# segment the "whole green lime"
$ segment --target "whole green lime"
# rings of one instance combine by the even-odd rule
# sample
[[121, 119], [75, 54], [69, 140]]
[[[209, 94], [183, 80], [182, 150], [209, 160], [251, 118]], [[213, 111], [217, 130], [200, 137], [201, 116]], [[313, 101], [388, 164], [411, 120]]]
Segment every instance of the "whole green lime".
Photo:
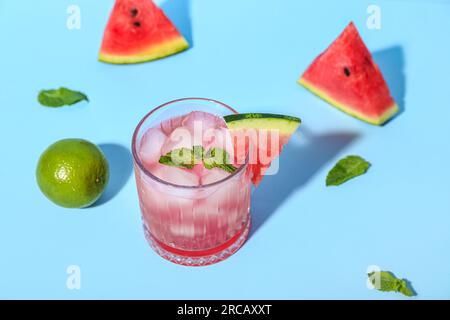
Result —
[[105, 189], [109, 179], [109, 168], [107, 160], [101, 150], [95, 145], [88, 141], [80, 139], [65, 139], [57, 142], [48, 147], [41, 156], [38, 163], [36, 173], [37, 182], [41, 190], [48, 199], [60, 206], [68, 208], [82, 208], [92, 205], [101, 195]]

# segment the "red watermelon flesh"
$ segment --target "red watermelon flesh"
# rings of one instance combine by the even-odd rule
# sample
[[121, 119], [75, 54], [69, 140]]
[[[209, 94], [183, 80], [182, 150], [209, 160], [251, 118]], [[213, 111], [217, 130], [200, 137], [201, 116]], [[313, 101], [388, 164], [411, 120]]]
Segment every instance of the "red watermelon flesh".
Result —
[[179, 52], [188, 48], [188, 43], [159, 7], [155, 5], [152, 0], [116, 0], [114, 7], [105, 30], [99, 56], [99, 60], [104, 62], [120, 64], [125, 63], [135, 63], [148, 61], [164, 57]]
[[252, 173], [252, 181], [255, 186], [259, 184], [274, 160], [278, 157], [282, 150], [301, 123], [300, 119], [294, 117], [274, 114], [252, 113], [247, 114], [237, 114], [229, 115], [224, 117], [232, 137], [234, 148], [234, 162], [240, 164], [244, 163], [248, 154], [248, 161], [250, 169]]
[[[281, 135], [280, 137], [278, 130], [276, 133], [278, 141], [272, 142], [270, 137], [272, 136], [270, 132], [269, 133], [264, 129], [250, 129], [255, 131], [255, 135], [247, 134], [248, 130], [239, 130], [231, 131], [231, 135], [233, 140], [234, 152], [234, 163], [243, 164], [247, 155], [249, 156], [249, 165], [252, 175], [252, 183], [256, 186], [258, 186], [264, 176], [274, 160], [276, 159], [281, 152], [285, 144], [289, 141], [290, 135]], [[238, 141], [245, 141], [245, 147]], [[251, 144], [253, 148], [249, 148]]]
[[298, 82], [314, 93], [339, 109], [355, 117], [375, 125], [381, 125], [398, 112], [398, 108], [379, 69], [353, 23], [350, 23], [340, 36], [321, 54], [317, 57], [301, 77]]
[[[252, 178], [252, 183], [256, 186], [258, 186], [262, 179], [266, 174], [267, 171], [274, 161], [282, 151], [285, 144], [287, 144], [290, 138], [290, 135], [280, 135], [278, 141], [273, 145], [269, 138], [267, 142], [261, 142], [261, 136], [266, 135], [266, 132], [258, 132], [258, 137], [256, 141], [253, 141], [253, 145], [259, 147], [253, 149], [253, 156], [258, 160], [251, 162]], [[273, 149], [269, 146], [277, 146]], [[263, 148], [267, 145], [270, 148]], [[272, 136], [269, 133], [268, 137]]]

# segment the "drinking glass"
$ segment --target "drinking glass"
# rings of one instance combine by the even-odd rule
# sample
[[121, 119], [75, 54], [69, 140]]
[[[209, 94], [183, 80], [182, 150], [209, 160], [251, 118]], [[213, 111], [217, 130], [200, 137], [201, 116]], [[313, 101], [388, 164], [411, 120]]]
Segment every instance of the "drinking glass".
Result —
[[201, 111], [220, 116], [238, 113], [234, 109], [218, 101], [201, 98], [186, 98], [172, 101], [164, 104], [151, 111], [140, 121], [135, 130], [132, 141], [132, 148], [135, 175], [144, 230], [146, 238], [153, 249], [162, 257], [177, 264], [192, 266], [199, 266], [212, 264], [220, 261], [235, 253], [243, 244], [248, 236], [250, 225], [250, 196], [251, 190], [250, 171], [247, 157], [244, 164], [239, 166], [237, 170], [221, 180], [209, 184], [196, 186], [177, 185], [159, 178], [148, 169], [140, 158], [139, 153], [142, 138], [149, 128], [153, 128], [168, 120], [187, 114], [192, 111]]

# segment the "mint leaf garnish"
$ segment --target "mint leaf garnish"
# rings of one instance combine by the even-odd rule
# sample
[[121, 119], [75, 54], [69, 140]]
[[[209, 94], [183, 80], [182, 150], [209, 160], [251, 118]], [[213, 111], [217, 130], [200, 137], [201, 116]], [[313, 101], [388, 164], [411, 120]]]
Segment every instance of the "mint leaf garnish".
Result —
[[363, 157], [351, 155], [338, 161], [334, 167], [330, 171], [327, 176], [326, 181], [326, 186], [337, 186], [345, 182], [350, 179], [363, 174], [367, 171], [371, 164], [362, 158]]
[[62, 87], [58, 88], [60, 89], [44, 90], [40, 91], [38, 96], [38, 100], [41, 105], [49, 107], [60, 107], [66, 105], [72, 105], [76, 103], [84, 100], [89, 101], [87, 96], [79, 91], [75, 91]]
[[401, 293], [406, 296], [411, 297], [417, 294], [409, 287], [408, 282], [404, 279], [399, 279], [394, 276], [391, 272], [383, 271], [376, 271], [368, 274], [369, 279], [372, 284], [377, 290], [385, 292], [397, 292]]
[[218, 148], [212, 148], [204, 155], [203, 162], [205, 168], [208, 169], [219, 168], [227, 172], [231, 173], [235, 172], [237, 168], [230, 164], [229, 154], [225, 150]]
[[235, 172], [237, 168], [234, 166], [230, 164], [217, 164], [216, 167], [221, 169], [229, 173], [233, 173]]
[[193, 150], [185, 148], [175, 149], [165, 155], [161, 156], [159, 160], [159, 163], [170, 166], [173, 166], [186, 169], [192, 169], [197, 164], [203, 162], [204, 167], [209, 170], [214, 168], [218, 168], [230, 173], [235, 172], [237, 168], [230, 164], [229, 155], [225, 150], [217, 148], [213, 148], [206, 152], [202, 146], [195, 146], [191, 149]]
[[175, 149], [165, 155], [161, 156], [158, 162], [165, 165], [188, 169], [192, 169], [195, 164], [195, 159], [193, 151], [189, 149], [185, 148], [181, 148], [179, 149]]
[[204, 160], [203, 159], [205, 151], [203, 147], [204, 146], [194, 146], [193, 149], [193, 153], [196, 165], [197, 164]]

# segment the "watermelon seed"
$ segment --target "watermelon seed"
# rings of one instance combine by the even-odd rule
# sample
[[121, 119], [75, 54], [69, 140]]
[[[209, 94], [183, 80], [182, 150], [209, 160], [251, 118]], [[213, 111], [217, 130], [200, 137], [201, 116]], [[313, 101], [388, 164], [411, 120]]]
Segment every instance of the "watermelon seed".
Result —
[[132, 24], [136, 27], [140, 27], [141, 25], [142, 24], [138, 21], [136, 21]]
[[344, 67], [344, 74], [348, 77], [349, 77], [351, 73], [348, 67]]
[[130, 11], [132, 17], [136, 17], [138, 13], [138, 9], [136, 8], [132, 8]]

